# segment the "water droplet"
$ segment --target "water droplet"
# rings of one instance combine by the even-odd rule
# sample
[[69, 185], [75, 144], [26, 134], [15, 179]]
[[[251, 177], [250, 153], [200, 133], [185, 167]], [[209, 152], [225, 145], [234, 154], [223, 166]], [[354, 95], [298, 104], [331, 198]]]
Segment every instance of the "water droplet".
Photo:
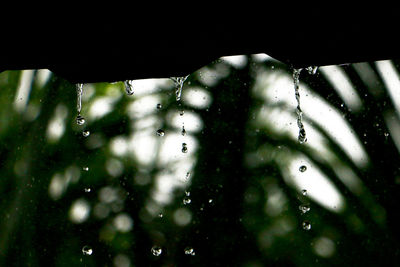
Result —
[[295, 97], [297, 102], [296, 112], [297, 116], [297, 124], [299, 129], [298, 140], [300, 144], [307, 142], [306, 133], [304, 126], [302, 122], [302, 113], [303, 115], [300, 105], [300, 99], [299, 84], [299, 80], [300, 74], [302, 69], [294, 69], [293, 72], [293, 77], [295, 93]]
[[191, 173], [189, 172], [187, 172], [184, 179], [183, 178], [183, 182], [187, 182], [189, 179], [191, 175]]
[[87, 193], [91, 192], [91, 188], [86, 188], [83, 190]]
[[86, 166], [84, 167], [83, 168], [84, 171], [89, 171], [89, 167]]
[[185, 197], [183, 200], [183, 204], [186, 205], [191, 203], [191, 199], [189, 197]]
[[181, 115], [179, 116], [183, 116], [185, 112], [184, 110], [181, 110], [179, 114]]
[[185, 81], [188, 77], [189, 75], [181, 77], [171, 77], [170, 79], [174, 82], [175, 86], [176, 101], [180, 101], [182, 92], [183, 85]]
[[85, 122], [85, 118], [80, 115], [79, 114], [76, 118], [76, 123], [79, 125], [83, 125]]
[[[307, 204], [302, 204], [300, 205], [299, 206], [299, 210], [304, 214], [308, 212], [309, 210], [310, 212], [310, 206]], [[304, 222], [303, 225], [304, 227]]]
[[162, 252], [162, 248], [158, 246], [153, 246], [151, 249], [151, 253], [155, 256], [160, 256]]
[[307, 169], [308, 168], [304, 165], [303, 165], [299, 167], [299, 171], [301, 172], [305, 172]]
[[307, 190], [303, 189], [304, 190], [301, 190], [302, 195], [305, 196], [307, 195]]
[[389, 133], [385, 132], [384, 135], [386, 137], [390, 136], [389, 135]]
[[209, 201], [207, 202], [212, 203], [213, 201], [213, 199], [209, 199]]
[[125, 82], [124, 80], [125, 90], [127, 95], [133, 95], [134, 93], [133, 84], [133, 80], [126, 80]]
[[190, 191], [185, 191], [185, 195], [188, 196], [190, 196]]
[[90, 131], [86, 130], [82, 132], [82, 134], [84, 137], [88, 137], [90, 135]]
[[165, 134], [164, 130], [160, 129], [158, 130], [157, 130], [156, 134], [158, 135], [156, 136], [161, 136], [161, 137], [165, 135]]
[[188, 151], [187, 144], [186, 143], [182, 143], [182, 151], [181, 149], [182, 153], [187, 153]]
[[181, 132], [182, 136], [185, 136], [186, 135], [186, 131], [184, 126], [182, 126], [182, 131]]
[[161, 109], [162, 108], [162, 104], [158, 103], [156, 107], [158, 108], [156, 109]]
[[308, 221], [304, 221], [302, 224], [303, 229], [308, 231], [309, 230], [311, 229], [311, 223]]
[[90, 246], [86, 245], [82, 248], [82, 251], [83, 255], [88, 255], [88, 256], [92, 255], [93, 251], [93, 250]]
[[305, 69], [307, 70], [309, 74], [314, 75], [316, 74], [318, 70], [318, 66], [310, 66]]
[[186, 247], [184, 250], [185, 255], [188, 255], [195, 256], [195, 252], [193, 248], [191, 247]]
[[161, 213], [159, 213], [158, 217], [162, 218], [163, 216], [163, 214]]

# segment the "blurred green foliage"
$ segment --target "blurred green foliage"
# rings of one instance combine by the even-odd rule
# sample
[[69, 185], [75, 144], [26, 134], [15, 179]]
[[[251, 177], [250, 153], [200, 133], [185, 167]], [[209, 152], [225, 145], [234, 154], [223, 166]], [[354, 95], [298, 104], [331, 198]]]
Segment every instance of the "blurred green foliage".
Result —
[[[324, 140], [323, 144], [330, 157], [308, 146], [317, 140], [309, 139], [307, 145], [300, 145], [289, 132], [281, 130], [261, 112], [275, 109], [292, 115], [286, 124], [296, 124], [294, 107], [284, 102], [269, 102], [260, 95], [266, 83], [261, 80], [270, 75], [291, 78], [291, 69], [273, 60], [258, 60], [253, 56], [245, 56], [241, 65], [235, 65], [223, 60], [218, 60], [190, 75], [184, 85], [182, 102], [176, 102], [173, 82], [166, 79], [131, 96], [124, 95], [123, 83], [85, 84], [82, 114], [87, 120], [83, 126], [76, 125], [76, 94], [74, 85], [53, 74], [43, 81], [44, 71], [8, 71], [0, 73], [0, 266], [247, 266], [367, 266], [380, 262], [395, 267], [399, 258], [399, 220], [397, 216], [399, 172], [399, 153], [387, 128], [385, 115], [396, 111], [380, 77], [374, 84], [365, 84], [352, 65], [340, 67], [353, 84], [362, 102], [361, 111], [350, 110], [323, 74], [309, 75], [304, 70], [299, 80], [307, 85], [313, 96], [322, 98], [331, 109], [337, 110], [352, 129], [352, 134], [361, 141], [370, 160], [363, 168], [355, 163], [332, 135], [313, 118], [304, 113], [304, 119]], [[310, 195], [303, 196], [300, 189], [291, 180], [288, 165], [299, 155], [312, 162], [305, 174], [315, 165], [343, 197], [342, 210], [329, 209]], [[189, 153], [181, 153], [180, 141], [175, 146], [181, 155], [175, 158], [164, 151], [175, 150], [166, 145], [172, 140], [187, 140]], [[349, 170], [359, 178], [359, 183], [353, 188], [344, 182], [336, 167]], [[26, 73], [33, 75], [26, 79], [28, 92], [18, 97], [18, 90]], [[152, 255], [152, 246], [158, 246], [163, 250], [159, 256]], [[93, 249], [92, 255], [83, 255], [82, 248], [87, 245]], [[308, 204], [311, 210], [304, 214], [299, 209], [300, 204]], [[311, 221], [311, 230], [307, 231], [302, 228], [303, 221]], [[181, 120], [185, 121], [186, 136], [181, 136]], [[365, 63], [379, 77], [374, 63]], [[158, 128], [165, 130], [165, 136], [156, 136]], [[192, 96], [188, 92], [201, 92], [204, 97]], [[188, 180], [176, 173], [190, 173]], [[84, 130], [90, 130], [88, 138], [81, 135]], [[186, 197], [192, 201], [186, 205], [181, 201]], [[193, 248], [194, 255], [188, 255], [187, 248]], [[191, 126], [190, 119], [200, 121]], [[164, 176], [177, 179], [162, 180]], [[278, 86], [272, 83], [267, 88]]]

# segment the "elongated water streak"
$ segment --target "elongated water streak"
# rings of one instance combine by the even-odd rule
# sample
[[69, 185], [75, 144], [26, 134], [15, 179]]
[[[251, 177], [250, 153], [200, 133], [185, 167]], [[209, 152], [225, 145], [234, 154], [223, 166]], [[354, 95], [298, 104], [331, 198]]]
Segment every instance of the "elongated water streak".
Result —
[[306, 142], [307, 142], [306, 132], [304, 128], [304, 126], [302, 122], [302, 116], [303, 114], [300, 105], [300, 99], [299, 84], [299, 80], [300, 74], [302, 69], [294, 69], [293, 72], [293, 79], [294, 83], [295, 95], [297, 103], [296, 111], [297, 117], [297, 123], [299, 130], [298, 141], [302, 144]]
[[82, 125], [86, 122], [85, 121], [84, 117], [81, 116], [82, 102], [83, 87], [83, 83], [78, 83], [76, 84], [77, 98], [77, 113], [76, 122], [78, 125]]

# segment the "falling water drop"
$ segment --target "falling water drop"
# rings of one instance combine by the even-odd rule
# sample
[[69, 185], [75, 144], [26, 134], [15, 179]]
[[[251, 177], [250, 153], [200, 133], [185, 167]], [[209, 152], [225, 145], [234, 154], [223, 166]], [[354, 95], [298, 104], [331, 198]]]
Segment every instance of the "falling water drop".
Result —
[[189, 197], [185, 197], [182, 202], [183, 202], [184, 205], [187, 205], [191, 203], [191, 199]]
[[90, 135], [90, 131], [86, 130], [82, 132], [82, 134], [84, 137], [88, 137]]
[[85, 188], [84, 190], [86, 193], [90, 193], [91, 192], [91, 188]]
[[299, 84], [299, 80], [300, 74], [302, 69], [294, 69], [293, 72], [294, 87], [295, 91], [295, 95], [297, 103], [296, 113], [297, 115], [297, 124], [299, 129], [298, 140], [300, 144], [307, 142], [306, 133], [304, 126], [302, 122], [302, 111], [300, 105], [300, 99]]
[[129, 96], [134, 94], [133, 84], [133, 80], [125, 80], [124, 82], [126, 94], [129, 95]]
[[175, 86], [176, 101], [180, 101], [182, 92], [183, 85], [186, 79], [187, 79], [189, 75], [185, 76], [179, 77], [171, 77], [170, 79], [174, 82]]
[[301, 172], [305, 172], [307, 170], [307, 166], [303, 165], [299, 167], [299, 171]]
[[182, 126], [182, 131], [181, 132], [182, 136], [185, 136], [186, 135], [186, 131], [184, 126]]
[[83, 255], [88, 255], [88, 256], [92, 255], [93, 251], [93, 250], [90, 246], [86, 245], [82, 248], [82, 251]]
[[183, 116], [185, 112], [183, 111], [185, 110], [180, 110], [180, 114], [179, 112], [180, 116]]
[[89, 171], [89, 167], [86, 166], [84, 167], [83, 168], [84, 171]]
[[162, 248], [158, 246], [153, 246], [151, 249], [151, 253], [155, 256], [160, 256], [162, 252]]
[[85, 84], [81, 83], [77, 83], [76, 85], [77, 97], [77, 111], [79, 116], [81, 111], [82, 106], [82, 102], [83, 86]]
[[159, 111], [162, 107], [162, 104], [158, 103], [156, 107]]
[[159, 128], [156, 132], [157, 136], [161, 136], [161, 137], [165, 135], [165, 134], [164, 130], [160, 129]]
[[85, 118], [80, 115], [79, 114], [76, 118], [76, 123], [79, 125], [83, 125], [85, 122]]
[[181, 149], [182, 153], [187, 153], [188, 151], [187, 144], [186, 143], [182, 143], [182, 151]]
[[303, 229], [308, 231], [309, 230], [311, 229], [311, 223], [308, 221], [304, 221], [302, 224]]
[[301, 190], [302, 195], [305, 196], [307, 195], [307, 190], [303, 189], [304, 190]]
[[185, 195], [188, 196], [190, 196], [190, 191], [185, 191]]
[[[303, 214], [308, 213], [306, 212], [310, 211], [310, 206], [307, 204], [301, 204], [300, 206], [299, 204], [299, 209], [302, 213]], [[304, 222], [303, 225], [304, 227]]]
[[184, 250], [185, 255], [188, 255], [195, 256], [195, 252], [193, 248], [191, 247], [186, 247]]
[[318, 66], [310, 66], [306, 68], [306, 69], [310, 75], [314, 75], [316, 74], [318, 70]]
[[183, 179], [183, 182], [187, 182], [189, 179], [191, 175], [190, 171], [189, 173], [188, 171]]

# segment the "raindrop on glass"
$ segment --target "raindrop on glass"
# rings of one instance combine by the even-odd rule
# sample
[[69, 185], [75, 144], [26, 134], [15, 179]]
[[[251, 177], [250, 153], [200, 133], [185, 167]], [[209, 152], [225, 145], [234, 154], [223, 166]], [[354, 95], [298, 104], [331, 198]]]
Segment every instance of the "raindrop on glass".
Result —
[[191, 203], [191, 199], [189, 197], [185, 197], [183, 200], [183, 204], [186, 205]]
[[304, 165], [303, 165], [299, 167], [299, 171], [301, 172], [305, 172], [307, 169], [308, 168]]
[[156, 131], [157, 136], [161, 136], [161, 137], [165, 135], [165, 134], [164, 130], [160, 129]]
[[86, 166], [84, 167], [83, 168], [84, 171], [89, 171], [89, 167]]
[[185, 81], [188, 77], [189, 75], [181, 77], [171, 77], [170, 79], [174, 82], [175, 86], [176, 101], [180, 101], [182, 92], [183, 85]]
[[158, 103], [156, 107], [158, 108], [156, 109], [161, 109], [162, 108], [162, 104]]
[[79, 114], [76, 118], [76, 123], [79, 125], [83, 125], [85, 122], [85, 118], [80, 115]]
[[86, 245], [82, 248], [82, 251], [83, 255], [88, 255], [88, 256], [92, 255], [93, 251], [93, 250], [90, 246]]
[[86, 130], [82, 132], [82, 134], [84, 137], [88, 137], [90, 135], [90, 131]]
[[125, 82], [124, 80], [125, 90], [127, 95], [133, 95], [134, 93], [133, 85], [133, 81], [131, 80], [126, 80]]
[[188, 255], [195, 256], [195, 252], [193, 248], [191, 247], [186, 247], [184, 250], [185, 255]]
[[182, 153], [187, 153], [188, 151], [187, 144], [186, 143], [182, 143], [182, 151], [181, 149]]
[[299, 80], [300, 74], [302, 69], [294, 69], [293, 72], [293, 77], [295, 93], [295, 97], [297, 102], [296, 112], [297, 116], [297, 124], [299, 129], [298, 140], [300, 144], [307, 142], [306, 133], [302, 120], [302, 113], [303, 115], [300, 105], [300, 99], [299, 84]]
[[307, 190], [303, 189], [304, 190], [301, 190], [302, 195], [305, 196], [307, 195]]
[[304, 221], [302, 224], [303, 229], [308, 231], [309, 230], [311, 229], [311, 223], [308, 221]]
[[309, 210], [310, 212], [310, 206], [306, 204], [302, 204], [300, 205], [299, 206], [299, 210], [304, 214], [308, 212]]
[[160, 256], [162, 252], [162, 248], [158, 246], [153, 246], [151, 249], [151, 253], [155, 256]]

